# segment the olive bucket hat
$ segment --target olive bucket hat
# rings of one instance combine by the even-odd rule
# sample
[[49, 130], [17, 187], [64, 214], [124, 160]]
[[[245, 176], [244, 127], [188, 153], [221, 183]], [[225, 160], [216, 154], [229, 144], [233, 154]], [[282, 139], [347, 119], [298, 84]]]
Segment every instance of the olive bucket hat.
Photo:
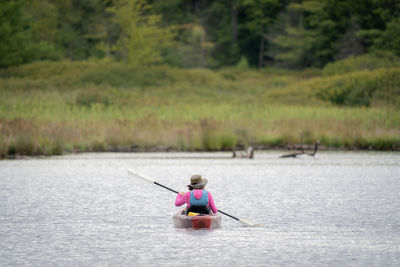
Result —
[[209, 181], [205, 178], [202, 178], [202, 176], [197, 174], [192, 176], [191, 177], [190, 179], [191, 183], [187, 186], [189, 186], [195, 189], [200, 189], [204, 187], [208, 182]]

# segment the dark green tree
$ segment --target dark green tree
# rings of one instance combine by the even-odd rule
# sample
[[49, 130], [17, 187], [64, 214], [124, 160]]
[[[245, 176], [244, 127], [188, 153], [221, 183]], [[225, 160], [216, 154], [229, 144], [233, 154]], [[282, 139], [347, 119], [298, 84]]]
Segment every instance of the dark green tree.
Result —
[[105, 19], [104, 15], [105, 3], [101, 0], [59, 0], [54, 2], [58, 14], [58, 30], [56, 34], [56, 42], [59, 48], [63, 50], [65, 57], [72, 60], [81, 60], [96, 56], [102, 56], [104, 51], [99, 45], [103, 42], [106, 37]]
[[393, 50], [393, 52], [398, 53], [396, 47], [396, 41], [399, 37], [397, 21], [400, 16], [400, 2], [397, 0], [367, 0], [365, 1], [357, 0], [351, 2], [351, 10], [361, 27], [361, 28], [357, 33], [358, 37], [362, 40], [366, 50], [386, 49]]
[[271, 26], [276, 18], [282, 5], [278, 0], [242, 0], [241, 5], [243, 9], [243, 20], [239, 19], [240, 27], [240, 36], [239, 34], [241, 50], [249, 60], [250, 64], [260, 67], [264, 67], [265, 56], [268, 49], [267, 36], [268, 30]]
[[400, 19], [398, 16], [397, 18], [393, 18], [386, 26], [386, 30], [382, 33], [381, 38], [380, 40], [376, 42], [375, 47], [375, 48], [388, 50], [393, 52], [397, 55], [400, 56]]
[[24, 9], [25, 0], [9, 0], [0, 2], [0, 68], [21, 64], [30, 61], [32, 56], [31, 49], [32, 48], [31, 33], [29, 30], [29, 21]]
[[46, 0], [28, 0], [25, 6], [26, 12], [29, 17], [29, 26], [32, 34], [33, 48], [33, 52], [34, 60], [38, 60], [47, 59], [54, 60], [59, 59], [63, 57], [62, 50], [57, 48], [56, 37], [58, 30], [58, 23], [59, 15], [56, 7], [52, 1]]
[[274, 58], [275, 62], [282, 66], [291, 68], [320, 67], [333, 59], [336, 52], [336, 41], [341, 34], [337, 27], [336, 22], [332, 20], [326, 8], [326, 1], [312, 0], [304, 0], [299, 3], [295, 2], [289, 4], [285, 12], [281, 14], [277, 22], [277, 26], [271, 27], [275, 31], [270, 33], [269, 38], [274, 45], [269, 54]]
[[237, 63], [240, 58], [240, 49], [238, 41], [239, 30], [238, 17], [241, 9], [239, 0], [227, 1], [214, 1], [207, 10], [208, 18], [206, 28], [214, 45], [212, 56], [216, 61], [218, 65], [232, 65]]
[[161, 19], [161, 15], [150, 14], [146, 14], [146, 11], [151, 9], [151, 5], [148, 4], [146, 0], [119, 0], [114, 2], [114, 5], [108, 8], [107, 11], [113, 14], [112, 20], [120, 29], [120, 34], [117, 41], [114, 46], [115, 51], [119, 54], [124, 61], [132, 64], [143, 65], [150, 65], [163, 62], [162, 51], [163, 47], [171, 46], [174, 35], [172, 28], [162, 28], [158, 26]]

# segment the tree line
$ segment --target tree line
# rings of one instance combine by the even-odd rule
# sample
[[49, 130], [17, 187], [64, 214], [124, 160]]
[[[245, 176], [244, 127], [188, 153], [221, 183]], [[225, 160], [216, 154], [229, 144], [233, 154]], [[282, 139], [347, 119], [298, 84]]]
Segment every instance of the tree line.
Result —
[[358, 55], [377, 50], [387, 50], [400, 56], [400, 2], [396, 0], [167, 0], [9, 0], [0, 2], [0, 68], [41, 60], [87, 60], [95, 58], [110, 58], [141, 66], [161, 64], [187, 68], [198, 67], [208, 67], [212, 68], [237, 65], [260, 67], [273, 66], [298, 69], [312, 67], [321, 67], [330, 62], [353, 55]]

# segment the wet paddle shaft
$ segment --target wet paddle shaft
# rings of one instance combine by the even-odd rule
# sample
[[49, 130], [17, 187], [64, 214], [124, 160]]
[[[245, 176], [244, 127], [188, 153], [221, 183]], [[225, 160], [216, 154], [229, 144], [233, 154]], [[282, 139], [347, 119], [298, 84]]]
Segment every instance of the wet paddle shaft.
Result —
[[[168, 187], [150, 179], [142, 176], [130, 170], [127, 170], [129, 174], [130, 174], [134, 177], [141, 179], [159, 186], [164, 188], [168, 190], [177, 194], [179, 194], [179, 192]], [[256, 224], [244, 219], [238, 218], [222, 211], [220, 210], [217, 211], [225, 215], [242, 223], [248, 226], [259, 226], [259, 224]]]

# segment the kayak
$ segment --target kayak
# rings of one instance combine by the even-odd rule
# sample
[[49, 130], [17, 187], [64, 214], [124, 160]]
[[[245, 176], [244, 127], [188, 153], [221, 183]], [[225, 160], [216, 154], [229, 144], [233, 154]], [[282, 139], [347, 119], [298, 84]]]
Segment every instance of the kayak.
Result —
[[221, 224], [221, 216], [222, 215], [218, 214], [198, 215], [190, 216], [184, 214], [184, 210], [183, 210], [173, 216], [174, 227], [181, 228], [204, 229], [212, 229], [219, 228]]

